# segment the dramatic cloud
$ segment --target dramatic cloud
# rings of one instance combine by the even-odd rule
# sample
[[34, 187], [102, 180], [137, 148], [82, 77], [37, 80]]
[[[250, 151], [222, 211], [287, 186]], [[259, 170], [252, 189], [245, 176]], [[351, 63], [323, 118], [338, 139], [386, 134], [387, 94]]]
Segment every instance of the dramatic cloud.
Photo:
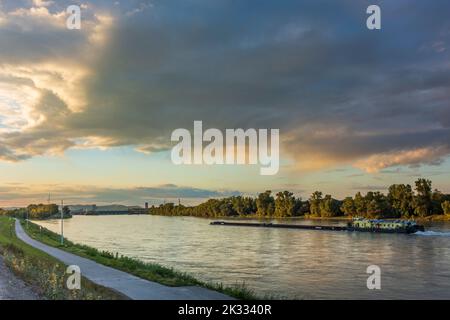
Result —
[[65, 30], [65, 7], [69, 1], [3, 1], [0, 7], [0, 160], [21, 161], [37, 155], [60, 153], [69, 148], [108, 147], [130, 145], [143, 152], [161, 151], [170, 147], [170, 133], [177, 127], [191, 128], [194, 120], [202, 120], [206, 126], [221, 128], [280, 128], [284, 156], [295, 163], [295, 168], [312, 169], [349, 164], [370, 172], [393, 166], [429, 164], [438, 164], [450, 154], [450, 59], [449, 1], [422, 2], [401, 0], [382, 4], [383, 22], [382, 31], [370, 31], [365, 27], [366, 3], [351, 1], [260, 1], [256, 2], [191, 0], [183, 1], [88, 1], [83, 8], [82, 31]]
[[450, 153], [450, 149], [443, 147], [436, 148], [422, 148], [397, 152], [393, 152], [382, 154], [373, 155], [356, 163], [356, 166], [361, 168], [369, 172], [377, 172], [382, 169], [403, 164], [407, 164], [411, 166], [418, 165], [425, 163], [426, 164], [437, 165], [442, 162], [442, 158]]

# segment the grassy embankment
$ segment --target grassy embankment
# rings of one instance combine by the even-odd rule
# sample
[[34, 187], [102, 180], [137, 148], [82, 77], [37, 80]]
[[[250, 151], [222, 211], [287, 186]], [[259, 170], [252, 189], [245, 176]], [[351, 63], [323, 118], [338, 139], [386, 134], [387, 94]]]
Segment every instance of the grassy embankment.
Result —
[[60, 245], [60, 236], [54, 232], [30, 222], [28, 224], [28, 228], [26, 228], [26, 222], [22, 220], [22, 225], [29, 236], [43, 243], [92, 260], [104, 265], [118, 269], [148, 280], [171, 286], [200, 286], [215, 290], [236, 298], [248, 300], [257, 299], [254, 293], [243, 285], [236, 284], [234, 287], [226, 287], [221, 284], [206, 283], [195, 278], [188, 274], [176, 271], [176, 270], [152, 263], [148, 263], [132, 258], [105, 251], [101, 251], [85, 245], [77, 244], [65, 239], [64, 245]]
[[422, 217], [415, 217], [414, 220], [416, 220], [418, 222], [441, 222], [450, 221], [450, 215], [430, 215], [432, 216]]
[[[406, 220], [413, 220], [419, 223], [430, 222], [441, 222], [450, 221], [450, 215], [429, 215], [431, 216], [421, 217], [416, 216], [412, 217], [389, 218], [382, 218], [380, 219], [389, 220], [399, 220], [397, 219]], [[343, 221], [352, 220], [351, 216], [326, 217], [322, 217], [311, 215], [306, 215], [301, 218], [308, 220], [308, 219], [313, 220], [330, 220]], [[368, 218], [371, 219], [376, 219], [374, 218]]]
[[14, 226], [14, 219], [0, 215], [0, 253], [4, 258], [5, 263], [9, 266], [14, 273], [25, 281], [29, 285], [36, 289], [43, 299], [71, 300], [122, 299], [127, 298], [116, 292], [93, 283], [83, 277], [82, 278], [80, 290], [69, 290], [66, 286], [67, 277], [70, 276], [66, 273], [66, 266], [54, 258], [24, 243], [16, 237]]

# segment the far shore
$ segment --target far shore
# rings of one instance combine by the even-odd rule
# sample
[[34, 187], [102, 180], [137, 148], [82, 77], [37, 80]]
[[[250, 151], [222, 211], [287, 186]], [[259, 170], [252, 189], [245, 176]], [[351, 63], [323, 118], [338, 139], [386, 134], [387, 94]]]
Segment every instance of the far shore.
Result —
[[[278, 217], [258, 217], [260, 216], [231, 217], [231, 219], [251, 219], [272, 220], [316, 220], [339, 221], [350, 221], [354, 218], [349, 216], [327, 217], [322, 217], [307, 215], [302, 216], [286, 217], [276, 218]], [[406, 217], [396, 218], [379, 218], [385, 220], [413, 220], [419, 222], [443, 222], [450, 221], [450, 215], [433, 215], [425, 217], [404, 218]], [[222, 219], [227, 218], [225, 219], [230, 219], [230, 217], [222, 217]]]
[[[223, 216], [211, 217], [199, 216], [177, 215], [171, 215], [141, 214], [133, 214], [136, 215], [150, 215], [170, 217], [192, 217], [204, 219], [229, 220], [297, 220], [302, 220], [306, 221], [310, 220], [315, 221], [315, 220], [334, 221], [350, 221], [354, 218], [350, 216], [321, 217], [319, 216], [308, 215], [288, 217], [264, 217], [256, 215], [234, 216]], [[407, 218], [403, 217], [399, 218], [379, 218], [385, 220], [413, 220], [420, 223], [433, 222], [450, 222], [450, 215], [433, 215], [425, 217], [419, 217]], [[91, 215], [85, 215], [75, 214], [71, 216], [65, 216], [64, 219], [68, 219], [74, 216], [110, 216], [109, 214]], [[58, 216], [53, 216], [45, 219], [40, 219], [38, 220], [30, 219], [36, 221], [41, 221], [59, 219], [61, 218]], [[119, 214], [111, 214], [111, 216], [116, 216]], [[130, 215], [128, 214], [122, 214], [125, 215]]]
[[[219, 220], [223, 219], [228, 220], [306, 220], [316, 220], [339, 221], [350, 221], [354, 218], [350, 216], [325, 217], [322, 217], [310, 215], [297, 216], [289, 217], [264, 217], [256, 215], [234, 216], [223, 216], [211, 217], [197, 216], [175, 215], [157, 215], [155, 216], [176, 217], [192, 217], [204, 219], [214, 219]], [[403, 217], [399, 218], [378, 218], [385, 220], [413, 220], [419, 222], [450, 222], [450, 215], [432, 215], [425, 217], [419, 217], [407, 218]]]

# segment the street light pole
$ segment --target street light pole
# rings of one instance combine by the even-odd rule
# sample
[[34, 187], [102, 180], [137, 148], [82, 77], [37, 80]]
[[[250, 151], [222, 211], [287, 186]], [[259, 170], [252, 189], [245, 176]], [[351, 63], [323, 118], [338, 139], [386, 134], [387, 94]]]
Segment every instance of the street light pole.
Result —
[[63, 208], [63, 200], [61, 200], [61, 235], [60, 242], [62, 246], [64, 243], [64, 224], [63, 219], [64, 221], [63, 214], [64, 216], [63, 210], [64, 206]]

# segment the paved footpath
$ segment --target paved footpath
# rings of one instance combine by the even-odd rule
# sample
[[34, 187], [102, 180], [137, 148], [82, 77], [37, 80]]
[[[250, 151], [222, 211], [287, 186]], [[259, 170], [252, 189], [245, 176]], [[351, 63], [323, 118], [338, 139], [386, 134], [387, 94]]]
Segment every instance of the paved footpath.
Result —
[[204, 288], [195, 286], [181, 287], [170, 287], [154, 282], [146, 280], [140, 278], [122, 271], [105, 266], [90, 260], [44, 244], [31, 238], [26, 234], [18, 220], [16, 220], [15, 228], [17, 237], [26, 243], [54, 257], [67, 265], [75, 265], [79, 266], [83, 276], [95, 283], [115, 290], [132, 299], [147, 300], [224, 300], [231, 299], [230, 297], [221, 293]]

